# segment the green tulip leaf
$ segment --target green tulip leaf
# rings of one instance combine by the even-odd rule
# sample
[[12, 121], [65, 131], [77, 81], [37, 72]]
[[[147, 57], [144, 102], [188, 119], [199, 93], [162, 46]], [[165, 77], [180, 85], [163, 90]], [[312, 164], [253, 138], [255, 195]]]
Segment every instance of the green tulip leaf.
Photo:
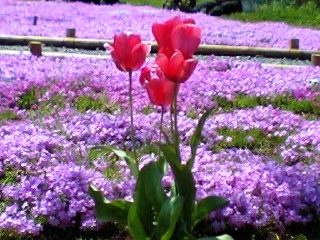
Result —
[[168, 171], [168, 163], [165, 158], [164, 156], [160, 155], [157, 161], [158, 166], [160, 170], [161, 170], [163, 175], [165, 175]]
[[214, 237], [208, 237], [200, 238], [197, 240], [234, 240], [232, 237], [226, 234], [225, 234], [223, 235], [222, 235]]
[[200, 143], [202, 131], [205, 123], [208, 118], [212, 112], [214, 108], [210, 108], [212, 109], [207, 110], [201, 117], [198, 123], [195, 131], [192, 136], [190, 140], [191, 154], [191, 156], [187, 164], [188, 168], [191, 169], [192, 169], [196, 155], [197, 149]]
[[139, 172], [137, 164], [135, 159], [129, 156], [125, 151], [118, 149], [112, 148], [111, 150], [121, 159], [125, 160], [133, 176], [137, 177]]
[[154, 229], [154, 222], [157, 218], [161, 208], [167, 197], [162, 187], [161, 182], [163, 175], [156, 162], [151, 162], [144, 166], [141, 170], [138, 176], [135, 192], [134, 201], [136, 205], [136, 210], [139, 218], [144, 228], [147, 235], [150, 236]]
[[194, 180], [193, 175], [190, 169], [185, 166], [181, 166], [183, 167], [177, 171], [173, 169], [173, 173], [175, 178], [175, 182], [176, 194], [182, 196], [184, 200], [183, 216], [185, 221], [187, 222], [188, 230], [191, 231], [192, 225], [192, 213], [194, 212], [195, 206], [196, 189]]
[[156, 236], [161, 236], [161, 240], [170, 240], [173, 234], [176, 227], [176, 225], [181, 215], [183, 207], [183, 198], [179, 196], [175, 196], [170, 199], [167, 199], [164, 203], [161, 209], [157, 220], [157, 224], [155, 230]]
[[134, 203], [129, 210], [128, 217], [128, 228], [130, 233], [134, 240], [143, 240], [150, 239], [146, 234], [143, 224], [140, 218], [138, 213], [136, 204]]
[[176, 148], [175, 148], [174, 144], [159, 144], [160, 151], [161, 151], [166, 161], [170, 164], [171, 168], [175, 169], [177, 170], [181, 168], [181, 162], [179, 158], [179, 154], [176, 152]]
[[209, 215], [210, 213], [214, 211], [222, 208], [228, 205], [229, 203], [230, 202], [221, 197], [215, 196], [210, 196], [203, 199], [198, 202], [192, 215], [193, 223], [193, 227], [200, 221], [205, 217]]
[[133, 176], [137, 177], [139, 172], [137, 164], [135, 160], [124, 151], [119, 149], [114, 148], [110, 146], [100, 145], [96, 146], [95, 146], [89, 150], [89, 160], [91, 160], [91, 161], [97, 158], [98, 157], [106, 155], [112, 152], [120, 159], [125, 160]]
[[172, 144], [172, 143], [169, 136], [165, 130], [163, 129], [161, 129], [161, 132], [165, 139], [166, 143]]
[[123, 225], [127, 225], [128, 213], [130, 206], [131, 208], [132, 202], [127, 201], [122, 199], [111, 201], [109, 201], [104, 197], [103, 193], [93, 186], [89, 186], [89, 194], [93, 199], [95, 203], [95, 210], [96, 216], [99, 221], [106, 222], [115, 222], [119, 223]]

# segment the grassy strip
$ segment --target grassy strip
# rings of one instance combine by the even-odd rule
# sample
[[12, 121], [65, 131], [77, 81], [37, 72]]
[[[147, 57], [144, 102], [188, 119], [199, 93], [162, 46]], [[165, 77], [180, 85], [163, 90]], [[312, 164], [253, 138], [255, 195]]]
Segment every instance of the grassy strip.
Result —
[[[166, 0], [124, 0], [120, 2], [124, 2], [128, 4], [137, 5], [149, 5], [151, 6], [158, 7], [162, 8], [163, 4], [163, 2]], [[208, 1], [206, 0], [197, 0], [197, 4], [199, 4]]]
[[289, 24], [310, 27], [320, 28], [320, 11], [314, 3], [310, 2], [305, 4], [300, 7], [291, 5], [285, 5], [281, 3], [275, 1], [269, 4], [262, 5], [254, 12], [244, 12], [231, 14], [231, 15], [226, 17], [244, 21], [268, 21], [285, 22]]
[[73, 104], [76, 109], [80, 112], [85, 112], [89, 110], [98, 111], [100, 112], [113, 113], [121, 108], [120, 107], [117, 103], [111, 102], [105, 97], [103, 97], [96, 99], [95, 99], [89, 96], [86, 96], [82, 95], [75, 99], [74, 103]]
[[17, 120], [18, 118], [17, 114], [13, 111], [9, 109], [7, 110], [1, 111], [0, 114], [0, 122], [5, 121], [13, 120]]
[[[302, 26], [320, 28], [320, 11], [314, 2], [309, 2], [299, 7], [292, 4], [286, 5], [282, 2], [277, 1], [273, 1], [272, 3], [260, 5], [256, 12], [243, 12], [231, 14], [231, 15], [225, 17], [245, 21], [266, 21], [285, 22], [294, 25], [298, 25]], [[126, 3], [136, 5], [148, 5], [161, 8], [163, 4], [163, 0], [127, 0]], [[199, 4], [206, 1], [204, 0], [198, 0], [196, 4]]]
[[293, 112], [296, 114], [299, 114], [310, 120], [314, 119], [318, 119], [320, 116], [320, 108], [318, 104], [318, 99], [313, 101], [309, 100], [298, 100], [291, 96], [285, 95], [280, 95], [272, 97], [262, 96], [258, 96], [238, 95], [231, 101], [223, 97], [214, 97], [213, 99], [223, 111], [231, 111], [237, 109], [254, 108], [258, 106], [266, 106], [271, 105], [274, 107]]
[[213, 146], [211, 150], [214, 152], [219, 152], [229, 148], [234, 148], [249, 149], [254, 152], [258, 154], [265, 155], [280, 160], [280, 156], [278, 156], [277, 148], [285, 141], [286, 137], [279, 137], [273, 136], [269, 137], [267, 133], [260, 129], [249, 129], [251, 130], [233, 129], [223, 128], [218, 130], [219, 135], [224, 137], [224, 141], [219, 142]]
[[128, 0], [124, 2], [126, 2], [126, 3], [134, 5], [149, 5], [157, 7], [162, 7], [163, 3], [163, 0]]

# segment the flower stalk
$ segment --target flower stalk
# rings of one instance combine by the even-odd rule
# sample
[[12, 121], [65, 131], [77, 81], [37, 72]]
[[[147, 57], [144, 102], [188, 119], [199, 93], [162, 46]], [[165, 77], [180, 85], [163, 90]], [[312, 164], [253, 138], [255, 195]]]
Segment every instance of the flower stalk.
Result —
[[159, 139], [159, 143], [163, 142], [162, 141], [163, 124], [163, 120], [165, 111], [165, 107], [162, 106], [161, 109], [160, 125]]
[[177, 82], [175, 82], [174, 92], [173, 105], [174, 129], [173, 133], [175, 134], [171, 137], [173, 137], [176, 150], [176, 151], [178, 155], [179, 160], [181, 161], [180, 150], [180, 141], [178, 125], [178, 107], [177, 100], [179, 88], [179, 83]]
[[134, 124], [133, 107], [133, 103], [132, 88], [132, 71], [130, 71], [128, 72], [129, 78], [129, 102], [130, 120], [130, 135], [132, 146], [134, 157], [135, 161], [136, 159], [136, 164], [138, 165], [136, 149], [137, 146], [136, 145], [135, 133]]

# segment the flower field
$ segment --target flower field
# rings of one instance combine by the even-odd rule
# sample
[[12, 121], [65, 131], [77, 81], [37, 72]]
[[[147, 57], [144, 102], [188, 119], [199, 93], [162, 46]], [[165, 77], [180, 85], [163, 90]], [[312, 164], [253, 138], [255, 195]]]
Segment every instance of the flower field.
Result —
[[[76, 28], [78, 37], [87, 38], [111, 39], [114, 34], [124, 31], [133, 31], [138, 28], [143, 40], [147, 41], [154, 40], [151, 31], [151, 24], [157, 21], [161, 21], [177, 15], [186, 16], [186, 14], [166, 10], [162, 10], [149, 7], [138, 7], [127, 5], [105, 6], [97, 6], [80, 3], [73, 3], [65, 4], [53, 1], [36, 3], [30, 2], [11, 0], [1, 0], [0, 5], [0, 16], [3, 17], [0, 23], [1, 34], [28, 35], [53, 36], [65, 37], [65, 28]], [[316, 30], [299, 27], [295, 27], [282, 23], [271, 23], [266, 22], [258, 23], [243, 23], [238, 21], [226, 20], [217, 17], [213, 17], [200, 13], [190, 15], [197, 20], [197, 24], [203, 29], [202, 43], [267, 47], [288, 48], [288, 43], [291, 38], [300, 38], [300, 48], [305, 49], [320, 49], [320, 44], [318, 40], [320, 36], [320, 30]], [[34, 16], [38, 16], [38, 24], [35, 26], [32, 25]]]
[[[153, 144], [159, 141], [161, 108], [151, 104], [147, 93], [139, 82], [140, 72], [133, 72], [132, 92], [135, 124], [135, 147], [131, 138], [127, 73], [117, 70], [125, 67], [109, 60], [0, 55], [0, 239], [16, 239], [20, 236], [41, 236], [49, 228], [99, 232], [102, 228], [108, 232], [108, 226], [96, 220], [95, 203], [89, 195], [89, 184], [99, 188], [109, 200], [122, 199], [134, 201], [136, 181], [124, 159], [118, 159], [114, 154], [101, 151], [96, 147], [111, 146], [130, 151], [136, 147], [140, 170], [158, 157]], [[192, 172], [195, 180], [197, 200], [214, 195], [223, 197], [230, 202], [227, 206], [210, 214], [207, 228], [214, 233], [226, 233], [250, 229], [249, 233], [274, 232], [285, 235], [294, 226], [304, 227], [319, 222], [320, 209], [320, 67], [307, 66], [284, 68], [265, 65], [257, 61], [243, 61], [233, 57], [219, 58], [214, 56], [198, 57], [198, 64], [190, 78], [179, 89], [177, 122], [180, 138], [181, 158], [184, 163], [193, 154], [189, 146], [193, 132], [201, 115], [212, 107], [213, 112], [205, 123]], [[114, 34], [127, 30], [140, 29], [143, 40], [155, 40], [150, 29], [153, 22], [184, 14], [147, 7], [119, 6], [94, 6], [77, 3], [41, 2], [37, 3], [2, 0], [0, 4], [0, 16], [7, 16], [0, 23], [0, 34], [63, 36], [65, 27], [76, 27], [79, 37], [112, 38]], [[202, 43], [276, 47], [286, 48], [289, 39], [299, 34], [303, 48], [319, 49], [320, 31], [293, 27], [280, 23], [243, 23], [197, 14], [191, 15], [202, 29]], [[169, 191], [174, 179], [173, 171], [168, 171], [162, 180], [162, 186]], [[170, 128], [170, 115], [167, 109], [163, 119], [164, 130]], [[33, 15], [39, 16], [39, 23], [36, 27], [31, 25]], [[155, 61], [153, 56], [144, 65]], [[236, 233], [231, 236], [238, 240]]]
[[[0, 60], [1, 78], [1, 105], [0, 150], [3, 212], [0, 216], [0, 228], [6, 230], [13, 230], [22, 234], [38, 234], [43, 227], [39, 220], [45, 218], [49, 225], [64, 227], [74, 224], [76, 215], [81, 215], [81, 228], [97, 228], [94, 216], [94, 204], [87, 194], [88, 182], [96, 183], [110, 199], [124, 197], [131, 200], [134, 182], [124, 162], [109, 162], [101, 158], [91, 160], [91, 147], [102, 144], [112, 145], [122, 148], [131, 147], [128, 138], [129, 116], [125, 114], [127, 93], [125, 75], [115, 70], [112, 61], [1, 56]], [[265, 67], [256, 62], [240, 62], [232, 58], [220, 62], [213, 56], [201, 61], [196, 71], [180, 94], [181, 99], [179, 117], [182, 144], [186, 145], [199, 115], [208, 107], [216, 105], [217, 113], [208, 119], [204, 129], [203, 139], [193, 171], [197, 179], [199, 197], [216, 194], [226, 197], [231, 201], [231, 205], [212, 216], [212, 224], [217, 230], [224, 226], [242, 227], [247, 225], [282, 228], [293, 223], [305, 223], [319, 216], [320, 192], [320, 134], [319, 111], [312, 113], [312, 108], [287, 110], [289, 106], [273, 106], [272, 97], [277, 96], [293, 96], [297, 89], [304, 94], [297, 103], [304, 101], [307, 106], [319, 105], [318, 92], [309, 87], [309, 80], [318, 76], [320, 69], [315, 67], [283, 68]], [[137, 138], [141, 147], [141, 162], [150, 161], [154, 157], [142, 146], [157, 141], [159, 134], [155, 127], [159, 124], [160, 112], [150, 105], [147, 95], [138, 83], [134, 81], [133, 92], [135, 99]], [[230, 103], [236, 103], [237, 96], [241, 104], [240, 96], [248, 96], [242, 102], [248, 102], [250, 106], [223, 109]], [[183, 146], [183, 158], [188, 156], [189, 148]], [[265, 104], [261, 105], [254, 100], [265, 97]], [[215, 101], [216, 95], [225, 100]], [[308, 120], [308, 114], [313, 115], [313, 120]], [[165, 180], [170, 181], [170, 176]]]

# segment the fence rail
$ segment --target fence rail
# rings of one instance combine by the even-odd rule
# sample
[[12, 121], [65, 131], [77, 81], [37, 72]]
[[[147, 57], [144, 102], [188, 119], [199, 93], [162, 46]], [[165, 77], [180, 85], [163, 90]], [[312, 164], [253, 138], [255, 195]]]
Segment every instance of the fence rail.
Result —
[[[205, 44], [200, 46], [196, 54], [203, 55], [208, 55], [237, 56], [259, 56], [277, 58], [288, 58], [295, 59], [310, 60], [312, 55], [315, 54], [319, 55], [320, 51], [293, 49], [266, 48], [258, 47], [237, 46], [219, 45], [213, 45]], [[72, 38], [47, 37], [39, 36], [27, 36], [5, 35], [0, 35], [0, 45], [18, 45], [27, 46], [31, 42], [36, 41], [48, 46], [62, 47], [83, 49], [87, 50], [104, 49], [104, 43], [112, 43], [112, 40], [96, 39]], [[155, 54], [158, 50], [158, 47], [156, 43], [152, 42], [148, 42], [151, 46], [151, 52]]]

